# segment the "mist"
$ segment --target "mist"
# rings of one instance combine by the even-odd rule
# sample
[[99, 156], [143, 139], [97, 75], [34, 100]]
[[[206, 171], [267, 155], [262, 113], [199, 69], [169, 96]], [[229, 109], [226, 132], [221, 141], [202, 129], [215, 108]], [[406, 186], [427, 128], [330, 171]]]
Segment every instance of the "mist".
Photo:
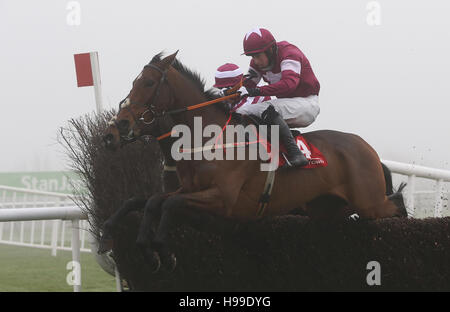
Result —
[[[98, 51], [105, 109], [117, 108], [119, 102], [128, 94], [133, 80], [154, 55], [162, 51], [168, 54], [179, 50], [178, 57], [185, 65], [201, 74], [208, 88], [213, 86], [216, 67], [230, 61], [247, 70], [250, 58], [242, 54], [242, 41], [245, 34], [254, 27], [268, 28], [278, 41], [286, 40], [298, 46], [308, 58], [321, 85], [320, 98], [321, 112], [316, 121], [303, 131], [330, 129], [358, 134], [376, 149], [381, 158], [439, 168], [449, 169], [450, 99], [449, 89], [450, 79], [450, 2], [443, 0], [347, 1], [261, 1], [131, 1], [79, 0], [79, 25], [70, 22], [70, 1], [52, 0], [40, 1], [0, 0], [0, 32], [1, 156], [0, 171], [63, 170], [68, 167], [62, 148], [56, 141], [58, 128], [65, 125], [68, 119], [96, 112], [93, 87], [77, 88], [73, 54]], [[375, 22], [370, 19], [375, 9], [377, 14]]]

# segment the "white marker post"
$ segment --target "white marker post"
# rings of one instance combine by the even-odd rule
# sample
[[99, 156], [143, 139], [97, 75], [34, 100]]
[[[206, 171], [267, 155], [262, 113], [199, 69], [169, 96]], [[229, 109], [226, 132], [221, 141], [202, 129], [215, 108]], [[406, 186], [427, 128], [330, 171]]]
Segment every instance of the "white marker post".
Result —
[[91, 62], [93, 79], [95, 96], [97, 112], [99, 114], [103, 111], [102, 98], [101, 84], [100, 73], [99, 67], [98, 52], [91, 52], [90, 54], [90, 58]]
[[77, 80], [78, 87], [94, 86], [95, 97], [97, 113], [99, 114], [103, 111], [102, 98], [101, 84], [98, 55], [98, 52], [89, 52], [91, 53], [74, 54], [75, 63]]

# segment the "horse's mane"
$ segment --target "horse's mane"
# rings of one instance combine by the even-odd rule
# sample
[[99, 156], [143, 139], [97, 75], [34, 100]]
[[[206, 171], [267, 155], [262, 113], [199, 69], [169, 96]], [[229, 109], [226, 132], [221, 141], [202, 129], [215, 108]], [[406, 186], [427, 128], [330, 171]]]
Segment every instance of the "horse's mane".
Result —
[[[177, 59], [176, 58], [172, 65], [177, 71], [194, 84], [200, 92], [202, 92], [208, 101], [216, 99], [220, 97], [217, 91], [213, 87], [205, 91], [205, 86], [206, 82], [198, 73], [188, 68]], [[162, 60], [163, 52], [160, 52], [151, 59], [150, 64], [157, 63]], [[215, 105], [219, 107], [227, 114], [229, 113], [229, 109], [225, 103], [220, 102]]]

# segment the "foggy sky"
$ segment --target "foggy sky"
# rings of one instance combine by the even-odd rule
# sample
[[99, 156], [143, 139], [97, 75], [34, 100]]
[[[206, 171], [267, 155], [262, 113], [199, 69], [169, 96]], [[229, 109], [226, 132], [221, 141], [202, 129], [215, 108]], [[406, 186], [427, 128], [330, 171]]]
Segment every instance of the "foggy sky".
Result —
[[216, 68], [226, 62], [234, 62], [246, 71], [250, 58], [242, 54], [242, 41], [245, 33], [256, 26], [268, 28], [278, 41], [286, 40], [296, 45], [306, 54], [321, 84], [320, 99], [321, 112], [316, 121], [304, 130], [334, 129], [358, 134], [376, 149], [381, 158], [446, 169], [450, 169], [450, 93], [450, 2], [446, 0], [378, 0], [381, 7], [381, 25], [371, 27], [367, 22], [367, 1], [358, 0], [276, 1], [194, 1], [129, 1], [81, 0], [81, 24], [73, 27], [67, 24], [67, 1], [46, 0], [42, 1], [0, 0], [0, 34], [1, 156], [0, 171], [51, 170], [65, 169], [66, 162], [56, 139], [58, 127], [66, 125], [67, 120], [95, 110], [93, 87], [77, 88], [73, 54], [98, 50], [105, 109], [117, 108], [119, 101], [128, 94], [133, 80], [153, 56], [163, 50], [168, 54], [180, 49], [178, 57], [186, 66], [199, 72], [206, 81], [208, 88], [212, 86]]

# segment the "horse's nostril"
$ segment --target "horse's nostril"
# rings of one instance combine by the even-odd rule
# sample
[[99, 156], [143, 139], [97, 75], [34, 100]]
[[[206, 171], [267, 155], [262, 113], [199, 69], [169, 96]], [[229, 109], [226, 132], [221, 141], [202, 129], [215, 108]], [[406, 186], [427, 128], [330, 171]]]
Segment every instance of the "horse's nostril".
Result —
[[120, 131], [121, 130], [125, 130], [125, 131], [127, 130], [129, 125], [129, 121], [125, 119], [121, 120], [117, 123], [117, 125]]
[[112, 134], [108, 134], [104, 136], [103, 137], [104, 144], [105, 142], [107, 145], [112, 143], [113, 139], [113, 135]]
[[114, 137], [113, 134], [106, 134], [108, 135], [104, 135], [102, 139], [103, 139], [104, 147], [109, 150], [116, 150], [117, 146], [116, 148], [114, 141]]

